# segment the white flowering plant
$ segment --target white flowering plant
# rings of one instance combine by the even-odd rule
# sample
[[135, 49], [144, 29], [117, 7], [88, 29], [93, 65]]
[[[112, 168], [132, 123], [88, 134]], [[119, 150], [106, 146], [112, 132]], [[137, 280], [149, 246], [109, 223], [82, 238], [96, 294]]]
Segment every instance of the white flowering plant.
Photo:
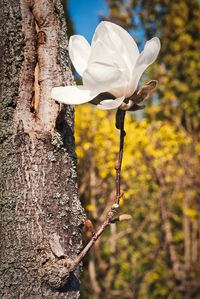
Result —
[[[128, 111], [134, 104], [138, 104], [136, 91], [138, 86], [138, 83], [143, 73], [156, 59], [160, 50], [160, 42], [159, 38], [155, 37], [146, 42], [144, 49], [140, 54], [136, 43], [129, 33], [121, 27], [113, 23], [106, 21], [102, 21], [97, 27], [91, 42], [91, 47], [83, 36], [77, 35], [72, 36], [69, 41], [69, 56], [78, 74], [82, 76], [83, 85], [74, 86], [56, 87], [52, 88], [52, 98], [59, 102], [74, 105], [85, 103], [99, 97], [100, 100], [96, 107], [103, 110], [121, 108]], [[144, 87], [150, 91], [154, 89], [156, 85], [156, 81], [152, 80]], [[101, 101], [102, 96], [99, 95], [103, 93], [104, 99]], [[133, 95], [135, 95], [135, 102], [134, 100]]]
[[124, 123], [126, 111], [134, 111], [145, 107], [141, 104], [156, 87], [157, 81], [153, 79], [138, 89], [138, 83], [143, 73], [156, 59], [160, 50], [160, 41], [156, 36], [145, 43], [144, 50], [140, 53], [134, 39], [122, 27], [107, 21], [103, 21], [97, 27], [90, 46], [84, 37], [79, 35], [72, 36], [69, 41], [69, 55], [76, 70], [82, 77], [83, 85], [76, 86], [54, 87], [51, 94], [52, 98], [61, 103], [75, 105], [90, 102], [97, 105], [97, 108], [102, 110], [117, 109], [116, 118], [116, 126], [120, 131], [120, 138], [118, 160], [115, 166], [116, 172], [116, 193], [114, 203], [110, 209], [105, 220], [101, 226], [95, 231], [91, 220], [86, 219], [85, 226], [91, 231], [92, 235], [91, 239], [85, 247], [71, 263], [68, 271], [65, 276], [67, 277], [79, 264], [87, 253], [104, 231], [107, 226], [116, 221], [123, 221], [131, 219], [130, 215], [126, 215], [115, 216], [119, 208], [120, 199], [124, 195], [121, 191], [121, 168], [122, 164], [125, 132], [124, 127]]

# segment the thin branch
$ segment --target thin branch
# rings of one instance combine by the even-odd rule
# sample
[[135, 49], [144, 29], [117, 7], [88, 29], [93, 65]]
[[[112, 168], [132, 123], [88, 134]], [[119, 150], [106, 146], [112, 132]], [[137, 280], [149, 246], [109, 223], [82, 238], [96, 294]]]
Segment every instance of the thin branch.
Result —
[[116, 119], [116, 126], [120, 131], [120, 140], [119, 149], [118, 160], [115, 168], [116, 170], [116, 190], [115, 201], [113, 205], [110, 209], [108, 213], [104, 222], [103, 223], [85, 247], [74, 260], [71, 268], [70, 271], [73, 271], [79, 264], [95, 243], [97, 240], [102, 234], [108, 225], [109, 226], [112, 222], [113, 218], [117, 211], [119, 207], [120, 198], [121, 198], [123, 194], [121, 194], [121, 169], [123, 157], [124, 142], [124, 138], [126, 134], [124, 130], [124, 126], [125, 116], [126, 112], [120, 109], [117, 110]]

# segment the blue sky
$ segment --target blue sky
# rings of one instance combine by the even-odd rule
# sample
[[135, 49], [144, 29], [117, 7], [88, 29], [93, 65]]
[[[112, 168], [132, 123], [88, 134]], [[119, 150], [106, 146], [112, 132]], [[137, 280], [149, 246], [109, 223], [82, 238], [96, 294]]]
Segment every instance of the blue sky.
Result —
[[105, 16], [108, 14], [108, 10], [104, 0], [68, 0], [68, 6], [69, 12], [74, 23], [75, 34], [79, 34], [83, 35], [90, 43], [91, 40], [96, 27], [99, 22], [100, 18], [100, 14]]
[[[91, 42], [92, 37], [96, 28], [96, 27], [100, 21], [100, 16], [108, 16], [109, 14], [108, 8], [107, 8], [105, 0], [68, 0], [68, 9], [72, 20], [74, 24], [74, 26], [75, 34], [79, 34], [84, 36], [88, 41], [89, 42]], [[137, 40], [137, 39], [143, 42], [139, 46], [140, 50], [142, 50], [145, 42], [144, 31], [140, 23], [139, 24], [139, 20], [135, 15], [135, 22], [136, 22], [138, 26], [137, 30], [133, 31], [133, 30], [130, 31], [131, 35]]]

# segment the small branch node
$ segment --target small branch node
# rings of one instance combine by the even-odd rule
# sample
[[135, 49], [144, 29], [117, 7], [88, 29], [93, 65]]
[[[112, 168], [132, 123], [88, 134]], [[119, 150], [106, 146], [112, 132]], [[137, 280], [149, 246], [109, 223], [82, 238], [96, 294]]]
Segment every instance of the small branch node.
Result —
[[65, 284], [66, 283], [71, 271], [73, 271], [70, 269], [74, 269], [74, 263], [71, 259], [65, 258], [59, 259], [49, 258], [42, 266], [40, 271], [39, 273], [43, 281], [47, 283], [52, 287], [56, 289], [58, 289], [62, 288]]
[[114, 205], [113, 203], [112, 209], [115, 210], [119, 208], [119, 204], [115, 203]]

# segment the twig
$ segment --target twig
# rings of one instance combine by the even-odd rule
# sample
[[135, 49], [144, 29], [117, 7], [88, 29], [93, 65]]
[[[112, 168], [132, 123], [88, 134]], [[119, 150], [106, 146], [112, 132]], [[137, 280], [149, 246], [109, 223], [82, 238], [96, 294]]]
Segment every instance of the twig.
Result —
[[74, 260], [71, 268], [70, 271], [72, 271], [77, 267], [88, 252], [92, 247], [97, 240], [102, 234], [108, 225], [109, 226], [112, 222], [113, 218], [117, 211], [119, 207], [120, 198], [121, 198], [123, 194], [121, 194], [121, 169], [123, 157], [124, 142], [124, 138], [126, 134], [124, 130], [124, 126], [125, 116], [126, 112], [121, 110], [122, 109], [118, 109], [116, 115], [116, 128], [120, 130], [120, 139], [119, 150], [118, 159], [117, 163], [115, 167], [116, 171], [116, 190], [115, 201], [113, 205], [110, 209], [104, 222], [103, 223], [85, 247]]

